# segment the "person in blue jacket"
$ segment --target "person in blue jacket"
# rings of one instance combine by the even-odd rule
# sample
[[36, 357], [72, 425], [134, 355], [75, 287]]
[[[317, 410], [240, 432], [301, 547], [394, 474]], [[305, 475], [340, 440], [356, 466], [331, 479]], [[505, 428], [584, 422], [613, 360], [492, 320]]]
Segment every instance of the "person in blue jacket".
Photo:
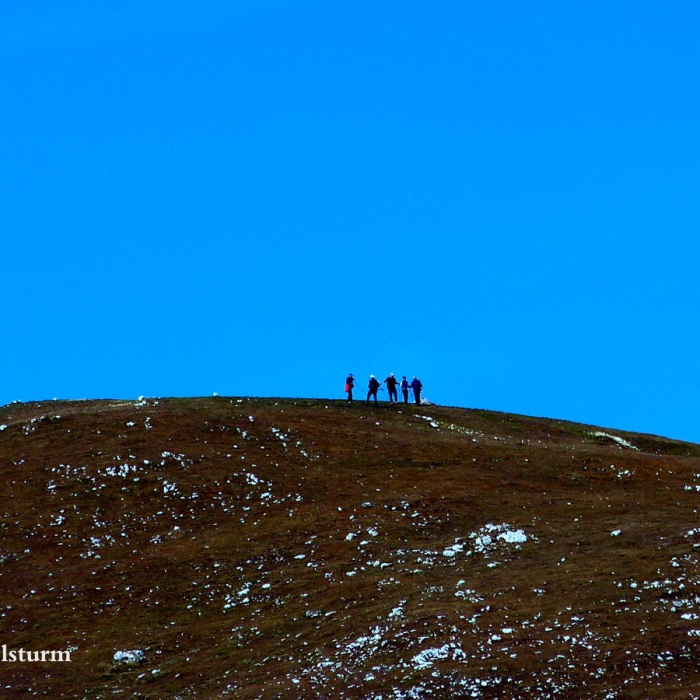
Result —
[[404, 403], [407, 404], [409, 396], [409, 384], [405, 375], [403, 377], [400, 385], [401, 389]]
[[422, 383], [418, 378], [414, 376], [410, 386], [414, 393], [415, 404], [418, 405], [420, 404], [420, 396], [422, 388]]
[[368, 392], [366, 402], [369, 406], [370, 398], [373, 397], [375, 404], [378, 404], [377, 393], [380, 386], [379, 381], [371, 374], [368, 386]]

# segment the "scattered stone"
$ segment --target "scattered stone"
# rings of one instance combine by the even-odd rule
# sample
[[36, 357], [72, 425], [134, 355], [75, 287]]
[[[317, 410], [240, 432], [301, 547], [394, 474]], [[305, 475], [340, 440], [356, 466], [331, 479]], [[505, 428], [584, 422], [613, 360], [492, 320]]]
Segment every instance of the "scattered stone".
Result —
[[135, 650], [119, 651], [114, 654], [114, 661], [128, 665], [137, 665], [146, 661], [146, 654], [141, 650]]

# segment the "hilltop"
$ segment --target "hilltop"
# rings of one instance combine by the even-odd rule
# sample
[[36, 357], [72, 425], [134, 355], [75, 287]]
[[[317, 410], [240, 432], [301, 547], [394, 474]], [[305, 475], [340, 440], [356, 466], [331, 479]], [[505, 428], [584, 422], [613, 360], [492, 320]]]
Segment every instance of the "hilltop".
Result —
[[0, 564], [2, 644], [9, 650], [70, 650], [71, 663], [0, 663], [2, 698], [354, 698], [372, 700], [440, 698], [699, 698], [700, 680], [696, 660], [700, 638], [699, 499], [700, 445], [555, 420], [440, 406], [346, 404], [340, 401], [213, 397], [209, 398], [17, 403], [0, 408]]

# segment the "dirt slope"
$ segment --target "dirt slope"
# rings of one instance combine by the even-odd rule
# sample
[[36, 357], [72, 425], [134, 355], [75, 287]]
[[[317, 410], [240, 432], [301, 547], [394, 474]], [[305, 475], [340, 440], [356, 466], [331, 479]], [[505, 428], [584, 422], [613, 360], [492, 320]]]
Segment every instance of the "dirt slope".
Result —
[[[366, 406], [323, 400], [211, 398], [11, 404], [0, 409], [0, 586], [0, 698], [392, 698], [700, 698], [697, 652], [700, 641], [700, 517], [700, 446], [557, 421], [437, 406]], [[70, 652], [71, 662], [1, 660], [20, 650]], [[115, 652], [142, 651], [145, 658], [133, 664], [115, 660]]]

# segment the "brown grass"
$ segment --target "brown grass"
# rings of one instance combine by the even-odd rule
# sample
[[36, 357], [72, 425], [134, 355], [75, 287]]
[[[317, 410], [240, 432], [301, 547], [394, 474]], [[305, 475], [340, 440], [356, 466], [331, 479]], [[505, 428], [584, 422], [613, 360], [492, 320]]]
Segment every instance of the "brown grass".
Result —
[[[0, 409], [0, 463], [4, 475], [0, 500], [0, 624], [7, 649], [71, 650], [72, 663], [0, 663], [1, 697], [100, 698], [687, 698], [700, 696], [696, 657], [700, 626], [700, 534], [688, 533], [699, 525], [700, 447], [653, 436], [604, 431], [638, 447], [630, 450], [592, 427], [559, 421], [445, 407], [383, 406], [376, 408], [325, 400], [215, 398], [13, 404]], [[114, 662], [115, 651], [143, 649], [147, 662], [132, 667]], [[519, 543], [496, 538], [521, 529], [528, 539]]]

